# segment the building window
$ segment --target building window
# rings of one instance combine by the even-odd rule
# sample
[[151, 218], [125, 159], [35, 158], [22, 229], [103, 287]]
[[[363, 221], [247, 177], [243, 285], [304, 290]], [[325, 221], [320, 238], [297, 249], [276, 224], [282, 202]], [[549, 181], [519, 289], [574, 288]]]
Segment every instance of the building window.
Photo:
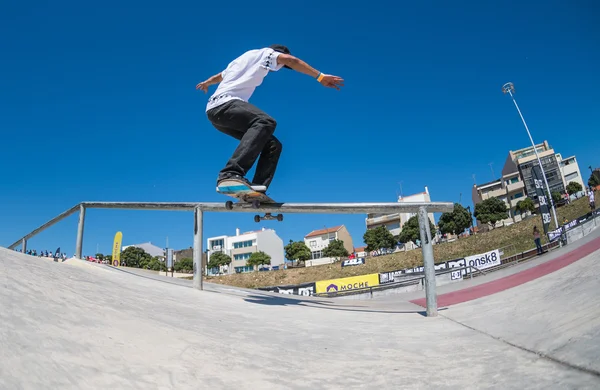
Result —
[[311, 255], [312, 259], [318, 259], [323, 257], [322, 252], [322, 251], [318, 250], [320, 251], [315, 251], [311, 252]]
[[237, 261], [241, 261], [250, 259], [251, 253], [244, 253], [242, 254], [235, 254], [234, 256], [234, 260]]
[[514, 196], [514, 199], [516, 199], [520, 198], [524, 196], [523, 192], [518, 192], [520, 193], [516, 193]]
[[393, 223], [386, 225], [386, 226], [388, 230], [399, 229], [400, 227], [400, 223], [398, 222], [394, 223]]
[[316, 247], [316, 240], [311, 240], [309, 243], [311, 248], [312, 246], [313, 248]]
[[571, 181], [575, 179], [579, 176], [577, 171], [572, 173], [565, 176], [565, 180], [567, 183], [567, 184]]
[[236, 267], [234, 268], [236, 273], [240, 273], [251, 272], [255, 269], [254, 268], [253, 266], [243, 266], [241, 267]]
[[246, 240], [248, 241], [237, 242], [233, 244], [234, 249], [237, 249], [245, 247], [251, 247], [253, 244], [253, 240]]
[[223, 250], [224, 248], [224, 241], [223, 239], [219, 239], [217, 240], [213, 240], [211, 241], [209, 246], [211, 250], [216, 251]]

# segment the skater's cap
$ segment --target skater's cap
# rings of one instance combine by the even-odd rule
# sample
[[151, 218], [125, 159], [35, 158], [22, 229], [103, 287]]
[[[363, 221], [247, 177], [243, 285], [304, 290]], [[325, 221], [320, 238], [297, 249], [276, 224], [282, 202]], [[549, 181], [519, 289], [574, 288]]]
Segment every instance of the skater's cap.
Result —
[[[275, 50], [276, 51], [286, 54], [291, 54], [290, 51], [287, 46], [282, 45], [278, 44], [274, 44], [269, 46], [269, 48], [271, 48]], [[285, 65], [284, 64], [284, 68], [291, 69], [289, 66]]]

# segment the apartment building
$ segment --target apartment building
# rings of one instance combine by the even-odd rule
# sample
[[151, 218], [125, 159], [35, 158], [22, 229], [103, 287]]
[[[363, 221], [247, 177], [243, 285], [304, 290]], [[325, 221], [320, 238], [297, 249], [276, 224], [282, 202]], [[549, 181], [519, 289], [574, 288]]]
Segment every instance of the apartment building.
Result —
[[587, 180], [583, 180], [577, 160], [575, 156], [571, 156], [563, 159], [561, 153], [556, 154], [560, 168], [564, 186], [566, 187], [570, 182], [576, 182], [580, 184], [583, 188], [587, 188]]
[[344, 247], [349, 253], [353, 253], [354, 248], [351, 236], [344, 225], [340, 225], [334, 227], [317, 230], [313, 230], [304, 237], [304, 242], [310, 250], [312, 255], [310, 260], [305, 262], [306, 266], [310, 266], [331, 263], [336, 259], [325, 257], [324, 258], [323, 251], [329, 244], [332, 240], [340, 240], [344, 242]]
[[213, 237], [207, 239], [207, 264], [210, 260], [210, 256], [215, 253], [222, 252], [230, 256], [232, 260], [231, 264], [223, 270], [208, 269], [207, 274], [214, 274], [220, 271], [225, 271], [230, 274], [234, 273], [252, 272], [255, 268], [247, 265], [247, 261], [254, 252], [262, 251], [266, 253], [271, 257], [270, 267], [284, 265], [284, 247], [282, 239], [276, 234], [275, 230], [264, 228], [260, 230], [240, 233], [240, 229], [236, 229], [236, 233], [233, 237], [225, 235]]
[[[366, 220], [365, 220], [367, 229], [373, 229], [382, 226], [386, 227], [394, 236], [399, 235], [403, 226], [412, 216], [416, 215], [416, 213], [404, 213], [382, 214], [374, 214], [372, 213], [367, 215]], [[427, 186], [425, 186], [425, 191], [415, 194], [403, 197], [404, 196], [399, 196], [397, 201], [400, 203], [407, 202], [420, 202], [424, 203], [431, 202], [430, 194]], [[428, 217], [435, 226], [434, 214], [429, 212]], [[436, 233], [433, 231], [432, 235]]]
[[[504, 201], [508, 209], [508, 218], [498, 223], [508, 224], [520, 221], [522, 217], [515, 209], [517, 203], [526, 197], [530, 197], [538, 208], [537, 197], [532, 176], [532, 167], [539, 165], [534, 148], [530, 146], [516, 151], [510, 151], [503, 167], [501, 178], [472, 187], [472, 200], [474, 205], [491, 197], [499, 198]], [[544, 142], [535, 146], [545, 172], [550, 192], [556, 192], [565, 193], [566, 186], [571, 181], [581, 182], [581, 174], [575, 156], [565, 159], [550, 146], [546, 140]], [[481, 226], [478, 220], [477, 227]]]

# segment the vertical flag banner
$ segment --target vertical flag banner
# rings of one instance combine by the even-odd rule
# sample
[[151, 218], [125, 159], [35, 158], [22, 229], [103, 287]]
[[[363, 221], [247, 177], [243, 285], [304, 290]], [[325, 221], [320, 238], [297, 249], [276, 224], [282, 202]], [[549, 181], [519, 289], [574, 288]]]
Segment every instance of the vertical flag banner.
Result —
[[532, 166], [532, 175], [533, 179], [539, 204], [539, 210], [542, 217], [544, 234], [547, 234], [549, 225], [551, 221], [551, 217], [549, 209], [549, 201], [547, 198], [547, 193], [549, 193], [549, 189], [545, 189], [544, 184], [542, 173], [539, 165]]
[[115, 235], [113, 244], [112, 259], [112, 265], [116, 267], [120, 267], [120, 259], [122, 240], [122, 232], [118, 231]]

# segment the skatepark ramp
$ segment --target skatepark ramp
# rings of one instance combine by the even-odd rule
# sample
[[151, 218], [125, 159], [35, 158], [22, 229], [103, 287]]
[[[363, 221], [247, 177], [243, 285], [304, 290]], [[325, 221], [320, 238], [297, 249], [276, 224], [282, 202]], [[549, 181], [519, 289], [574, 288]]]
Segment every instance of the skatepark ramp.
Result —
[[203, 213], [208, 212], [239, 212], [254, 213], [263, 212], [269, 215], [273, 213], [321, 213], [330, 214], [407, 213], [417, 213], [418, 218], [424, 263], [425, 287], [427, 294], [427, 308], [426, 312], [428, 316], [437, 316], [437, 309], [435, 284], [435, 274], [432, 241], [432, 236], [430, 231], [428, 213], [445, 212], [451, 212], [454, 208], [454, 204], [450, 202], [414, 202], [392, 203], [274, 203], [262, 204], [257, 208], [251, 203], [232, 203], [154, 202], [82, 202], [57, 216], [21, 238], [11, 245], [8, 249], [14, 249], [20, 246], [22, 254], [26, 252], [27, 240], [46, 229], [75, 213], [79, 211], [79, 219], [76, 243], [75, 258], [82, 259], [82, 252], [86, 209], [93, 209], [165, 210], [170, 211], [190, 211], [194, 213], [193, 224], [193, 287], [203, 291], [203, 279], [201, 275], [202, 265], [203, 239]]
[[[204, 388], [217, 389], [334, 389], [359, 388], [402, 389], [478, 389], [487, 388], [516, 389], [533, 388], [596, 389], [600, 387], [600, 301], [596, 298], [600, 287], [600, 232], [596, 232], [569, 247], [562, 248], [546, 256], [574, 256], [565, 267], [509, 289], [456, 304], [444, 304], [437, 317], [428, 317], [422, 308], [399, 295], [385, 300], [345, 301], [277, 294], [206, 283], [203, 291], [193, 288], [192, 282], [73, 259], [61, 263], [0, 248], [0, 389], [122, 389], [129, 388], [162, 389]], [[579, 259], [577, 245], [586, 250]], [[525, 263], [529, 273], [538, 272]]]

